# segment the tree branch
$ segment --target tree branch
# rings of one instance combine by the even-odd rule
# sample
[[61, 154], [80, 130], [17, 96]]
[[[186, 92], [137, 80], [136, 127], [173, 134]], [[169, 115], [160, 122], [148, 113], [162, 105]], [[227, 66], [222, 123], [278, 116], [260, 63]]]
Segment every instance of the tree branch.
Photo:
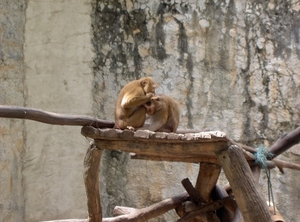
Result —
[[8, 106], [0, 105], [0, 117], [6, 118], [10, 118], [27, 119], [36, 121], [44, 123], [56, 125], [89, 126], [93, 126], [97, 128], [111, 128], [114, 126], [114, 122], [110, 121], [103, 120], [87, 116], [75, 115], [67, 115], [50, 112], [32, 108], [21, 107], [15, 106]]
[[274, 158], [282, 153], [293, 146], [294, 145], [300, 142], [300, 127], [299, 127], [294, 130], [286, 134], [283, 134], [270, 148], [270, 153], [271, 151], [274, 155], [273, 158]]

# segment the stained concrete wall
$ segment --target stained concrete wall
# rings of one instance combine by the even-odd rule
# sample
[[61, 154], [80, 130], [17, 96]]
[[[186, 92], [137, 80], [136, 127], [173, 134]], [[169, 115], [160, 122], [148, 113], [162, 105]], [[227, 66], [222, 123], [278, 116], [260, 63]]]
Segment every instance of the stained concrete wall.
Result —
[[[156, 92], [171, 95], [181, 103], [181, 127], [217, 130], [224, 131], [230, 137], [239, 142], [256, 147], [260, 145], [267, 147], [274, 142], [283, 132], [290, 131], [299, 125], [299, 59], [299, 31], [300, 25], [299, 4], [294, 1], [175, 1], [94, 1], [92, 25], [94, 33], [93, 42], [97, 56], [94, 60], [95, 104], [93, 108], [95, 114], [111, 116], [116, 96], [115, 91], [132, 79], [151, 74], [161, 85]], [[164, 197], [180, 192], [181, 188], [179, 181], [185, 177], [195, 178], [197, 166], [192, 164], [181, 166], [174, 163], [161, 163], [129, 161], [122, 153], [110, 152], [104, 159], [106, 167], [102, 174], [105, 179], [102, 188], [106, 197], [104, 204], [106, 215], [111, 215], [113, 205], [123, 203], [130, 206], [143, 206]], [[287, 221], [297, 221], [299, 209], [293, 209], [297, 202], [287, 204], [286, 199], [298, 200], [300, 179], [299, 172], [288, 172], [282, 175], [274, 169], [273, 185], [276, 201]], [[280, 158], [298, 163], [300, 159], [295, 153], [288, 152]], [[261, 180], [262, 190], [267, 186], [266, 180]], [[168, 215], [158, 221], [172, 221]], [[115, 175], [119, 178], [120, 186], [116, 182]], [[293, 183], [287, 182], [293, 177]]]
[[[24, 93], [24, 56], [23, 52], [24, 36], [26, 1], [14, 0], [10, 1], [0, 1], [0, 104], [23, 106], [25, 102]], [[22, 120], [6, 119], [0, 119], [0, 221], [22, 221], [24, 214], [24, 195], [22, 187], [22, 156], [24, 152], [24, 125]]]
[[[91, 41], [91, 6], [90, 1], [74, 0], [70, 1], [28, 1], [26, 16], [24, 53], [25, 57], [25, 64], [26, 106], [64, 114], [74, 114], [91, 115], [92, 105], [92, 61], [93, 55]], [[80, 127], [57, 126], [44, 124], [31, 121], [25, 121], [26, 134], [25, 153], [23, 157], [23, 185], [25, 201], [25, 221], [32, 221], [71, 218], [86, 218], [85, 192], [83, 184], [83, 161], [88, 142], [85, 138], [80, 135]]]
[[[283, 2], [269, 1], [142, 1], [62, 1], [28, 1], [0, 2], [2, 27], [0, 31], [0, 76], [1, 104], [28, 106], [60, 113], [90, 115], [112, 120], [116, 94], [127, 81], [151, 74], [161, 85], [156, 91], [174, 96], [181, 104], [181, 127], [218, 130], [226, 132], [228, 136], [242, 143], [254, 146], [271, 144], [284, 132], [293, 130], [299, 123], [298, 107], [300, 58], [299, 53], [299, 3], [292, 0]], [[1, 140], [0, 159], [1, 168], [0, 183], [0, 221], [34, 221], [69, 218], [86, 218], [86, 203], [82, 176], [84, 155], [89, 142], [80, 135], [80, 127], [53, 126], [31, 121], [0, 119]], [[198, 165], [131, 160], [125, 153], [114, 151], [104, 153], [101, 164], [101, 194], [104, 215], [111, 216], [114, 205], [143, 207], [183, 191], [180, 181], [188, 176], [193, 182], [197, 175]], [[272, 179], [276, 203], [287, 221], [297, 221], [300, 180], [299, 172], [287, 170], [283, 175], [273, 169]], [[292, 152], [287, 152], [279, 158], [300, 164], [297, 148]], [[173, 221], [175, 214], [171, 213], [152, 221]], [[261, 185], [266, 197], [266, 179], [262, 176]]]

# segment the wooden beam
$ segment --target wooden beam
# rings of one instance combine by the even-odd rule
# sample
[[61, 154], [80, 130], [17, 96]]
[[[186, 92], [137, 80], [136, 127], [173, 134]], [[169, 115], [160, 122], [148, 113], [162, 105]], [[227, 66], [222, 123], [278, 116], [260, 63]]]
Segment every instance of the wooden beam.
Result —
[[195, 188], [199, 192], [201, 197], [204, 201], [209, 202], [211, 201], [211, 193], [212, 191], [215, 187], [221, 171], [221, 166], [216, 164], [201, 162], [199, 171], [196, 183]]
[[110, 218], [103, 218], [103, 222], [138, 222], [145, 221], [163, 214], [170, 210], [174, 209], [182, 203], [188, 199], [189, 195], [186, 192], [179, 195], [167, 199], [142, 209], [129, 209], [126, 207], [125, 209], [119, 206], [116, 207], [114, 211], [117, 211], [113, 213], [119, 215], [122, 213], [130, 213], [123, 215], [119, 216]]
[[82, 135], [93, 139], [106, 140], [137, 140], [141, 141], [156, 140], [165, 143], [175, 143], [173, 142], [182, 143], [196, 143], [205, 142], [209, 143], [216, 142], [231, 142], [226, 136], [226, 134], [220, 131], [215, 131], [192, 133], [183, 134], [160, 132], [155, 132], [147, 130], [142, 130], [134, 131], [126, 130], [110, 129], [112, 128], [102, 129], [96, 128], [89, 126], [83, 126], [81, 132]]
[[103, 150], [99, 149], [93, 144], [91, 144], [88, 149], [84, 160], [84, 180], [87, 198], [88, 216], [88, 222], [102, 222], [102, 212], [100, 199], [99, 186], [99, 173], [100, 161], [102, 153]]
[[122, 150], [123, 152], [134, 153], [139, 155], [150, 156], [155, 156], [159, 154], [161, 158], [167, 158], [174, 157], [178, 159], [188, 158], [192, 158], [196, 156], [201, 157], [201, 156], [211, 158], [215, 157], [214, 150], [217, 147], [223, 147], [228, 144], [223, 142], [205, 143], [201, 144], [197, 143], [165, 143], [161, 142], [151, 139], [146, 141], [148, 142], [143, 141], [133, 140], [121, 140], [117, 141], [109, 140], [95, 140], [95, 143], [98, 147], [98, 144], [104, 147], [108, 150]]
[[60, 125], [83, 126], [93, 126], [99, 128], [111, 128], [114, 126], [114, 122], [99, 119], [88, 116], [74, 115], [68, 115], [45, 111], [38, 109], [24, 107], [14, 106], [10, 106], [0, 105], [0, 117], [7, 118], [12, 118], [25, 119], [32, 120], [44, 123], [56, 125]]
[[169, 156], [159, 156], [156, 154], [155, 156], [151, 155], [139, 155], [134, 153], [130, 153], [130, 158], [133, 159], [147, 160], [156, 161], [162, 161], [177, 162], [196, 163], [203, 162], [203, 161], [211, 163], [218, 164], [218, 161], [216, 157], [210, 156], [192, 156], [186, 157], [178, 156], [170, 154]]
[[282, 153], [293, 146], [294, 145], [299, 143], [300, 141], [300, 127], [299, 127], [294, 130], [288, 133], [282, 135], [270, 148], [270, 152], [275, 155], [271, 158], [274, 158]]
[[188, 178], [184, 179], [181, 182], [183, 186], [188, 193], [190, 197], [190, 198], [194, 204], [198, 205], [199, 204], [202, 202], [204, 202], [200, 195], [199, 191], [194, 188], [192, 184]]
[[272, 220], [267, 206], [264, 199], [262, 197], [261, 193], [257, 190], [250, 167], [244, 157], [242, 150], [238, 146], [232, 145], [227, 148], [221, 151], [216, 151], [216, 154], [219, 161], [232, 188], [236, 201], [242, 214], [244, 218], [245, 222], [271, 222]]

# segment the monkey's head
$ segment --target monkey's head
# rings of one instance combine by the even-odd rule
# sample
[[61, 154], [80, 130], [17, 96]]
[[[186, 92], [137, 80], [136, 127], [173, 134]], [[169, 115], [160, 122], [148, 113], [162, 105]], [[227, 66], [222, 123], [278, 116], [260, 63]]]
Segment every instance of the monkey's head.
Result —
[[154, 114], [162, 108], [162, 102], [160, 97], [159, 96], [155, 96], [151, 98], [149, 102], [147, 102], [144, 106], [146, 107], [146, 111], [148, 115], [152, 115]]
[[146, 95], [146, 93], [151, 93], [155, 94], [155, 90], [158, 86], [158, 84], [152, 79], [154, 78], [148, 77], [143, 77], [145, 78], [141, 78], [140, 81], [142, 87]]

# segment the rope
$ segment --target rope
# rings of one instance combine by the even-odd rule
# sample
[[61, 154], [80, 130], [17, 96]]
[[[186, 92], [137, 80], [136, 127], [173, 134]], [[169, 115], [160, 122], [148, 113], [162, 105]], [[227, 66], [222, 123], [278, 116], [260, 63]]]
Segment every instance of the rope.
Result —
[[269, 207], [272, 199], [272, 202], [274, 210], [274, 215], [276, 215], [276, 211], [275, 204], [272, 187], [271, 176], [271, 172], [269, 168], [268, 170], [267, 164], [267, 160], [272, 158], [274, 155], [273, 153], [268, 150], [268, 149], [261, 146], [257, 148], [257, 152], [254, 154], [255, 158], [255, 163], [259, 164], [265, 170], [267, 178], [268, 187], [268, 191]]

